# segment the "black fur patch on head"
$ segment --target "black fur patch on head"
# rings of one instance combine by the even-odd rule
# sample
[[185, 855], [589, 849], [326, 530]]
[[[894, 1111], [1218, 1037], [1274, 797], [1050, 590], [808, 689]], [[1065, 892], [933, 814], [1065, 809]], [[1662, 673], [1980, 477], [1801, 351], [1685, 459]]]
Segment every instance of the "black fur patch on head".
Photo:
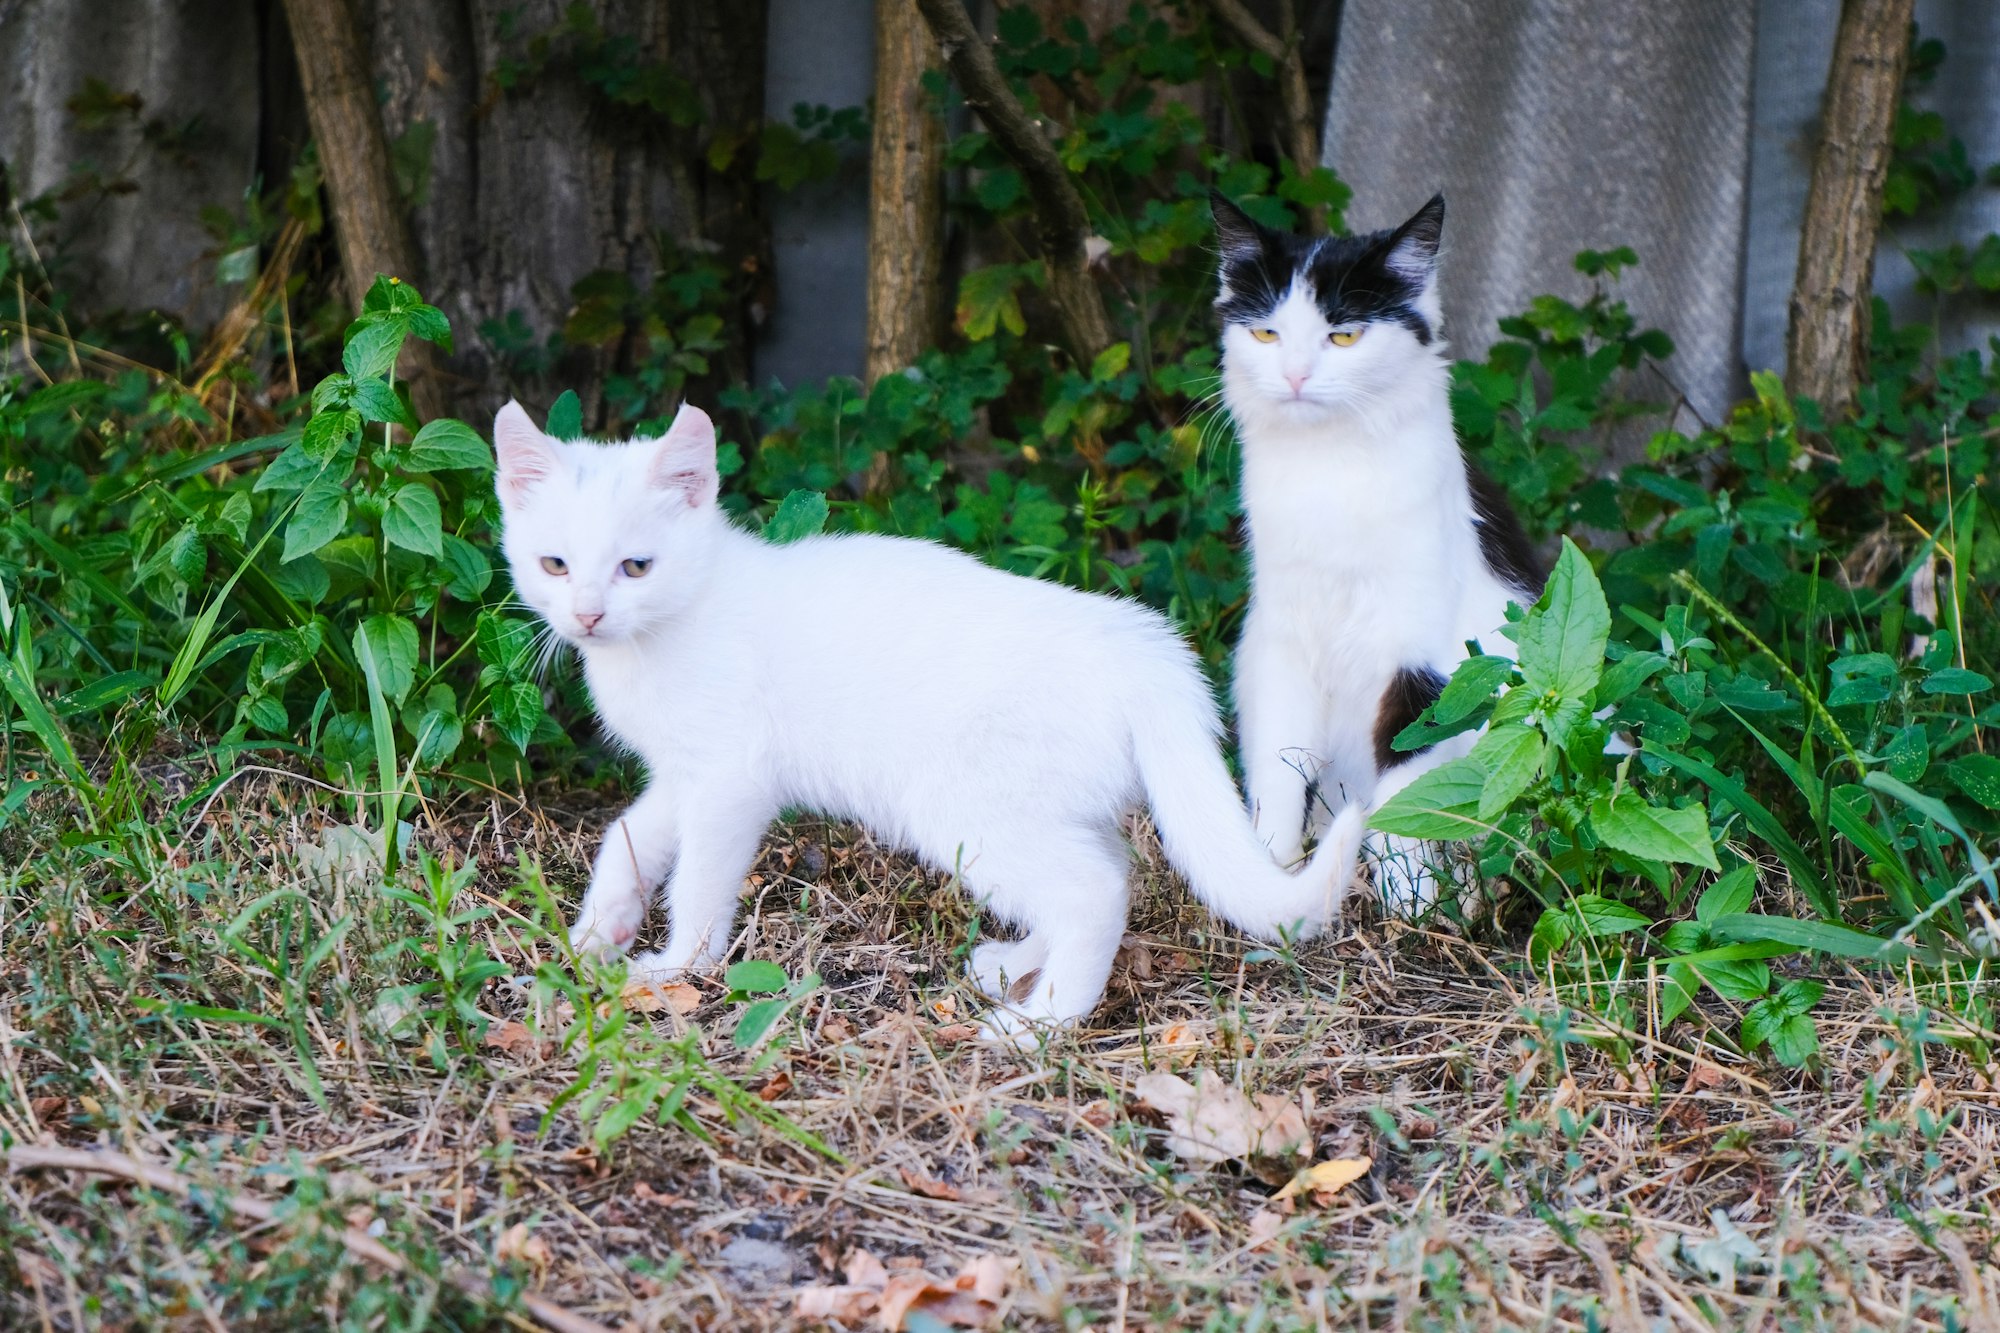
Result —
[[1210, 192], [1221, 254], [1221, 294], [1215, 303], [1225, 323], [1258, 324], [1268, 318], [1298, 277], [1309, 281], [1323, 315], [1331, 326], [1391, 322], [1409, 328], [1423, 345], [1430, 345], [1437, 332], [1418, 309], [1419, 298], [1434, 269], [1445, 211], [1442, 195], [1436, 196], [1401, 227], [1356, 236], [1311, 238], [1264, 227], [1219, 193]]
[[1503, 487], [1467, 459], [1465, 467], [1475, 515], [1475, 523], [1482, 556], [1490, 571], [1502, 582], [1522, 593], [1523, 607], [1539, 597], [1547, 579], [1548, 571], [1516, 514]]
[[1374, 750], [1378, 773], [1414, 757], [1430, 747], [1412, 751], [1397, 751], [1394, 747], [1395, 738], [1437, 700], [1447, 683], [1447, 678], [1429, 667], [1404, 667], [1396, 673], [1382, 697], [1373, 734]]

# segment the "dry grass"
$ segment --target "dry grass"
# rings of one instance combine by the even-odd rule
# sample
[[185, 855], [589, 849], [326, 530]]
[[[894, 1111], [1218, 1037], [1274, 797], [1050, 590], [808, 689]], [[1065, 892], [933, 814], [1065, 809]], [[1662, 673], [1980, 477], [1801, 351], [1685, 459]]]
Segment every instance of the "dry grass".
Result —
[[[550, 1306], [613, 1328], [796, 1328], [795, 1291], [835, 1283], [852, 1251], [944, 1276], [984, 1253], [1016, 1262], [1001, 1318], [1007, 1328], [2000, 1329], [1994, 1070], [1970, 1067], [1950, 1005], [1923, 1004], [1911, 978], [1840, 977], [1819, 1009], [1824, 1067], [1805, 1076], [1731, 1054], [1725, 1009], [1660, 1033], [1618, 1033], [1563, 1005], [1510, 954], [1442, 932], [1366, 922], [1337, 939], [1258, 961], [1147, 870], [1120, 970], [1093, 1027], [1026, 1056], [969, 1040], [979, 1003], [959, 978], [974, 919], [953, 888], [842, 827], [804, 821], [774, 834], [748, 893], [738, 951], [825, 979], [762, 1061], [726, 1041], [734, 1007], [709, 976], [693, 1012], [645, 1015], [669, 1037], [699, 1023], [712, 1061], [844, 1161], [690, 1098], [704, 1135], [645, 1123], [600, 1154], [572, 1103], [542, 1122], [578, 1066], [547, 996], [503, 977], [478, 996], [494, 1025], [481, 1047], [389, 1040], [369, 1024], [380, 980], [409, 967], [366, 887], [305, 877], [297, 853], [333, 820], [340, 800], [294, 778], [251, 774], [176, 817], [151, 809], [139, 832], [57, 847], [73, 811], [39, 808], [6, 851], [15, 871], [0, 901], [0, 1124], [9, 1144], [111, 1151], [173, 1171], [192, 1191], [99, 1178], [17, 1154], [3, 1190], [0, 1323], [7, 1327], [529, 1326], [530, 1312], [495, 1313], [518, 1283]], [[496, 796], [423, 812], [421, 842], [483, 869], [461, 900], [494, 911], [469, 929], [518, 978], [560, 956], [516, 884], [523, 855], [573, 891], [605, 809], [556, 803], [534, 807]], [[1236, 1085], [1301, 1103], [1321, 1157], [1371, 1157], [1369, 1174], [1328, 1201], [1272, 1201], [1287, 1167], [1176, 1161], [1132, 1089], [1143, 1072], [1208, 1067]], [[300, 941], [356, 921], [288, 1011], [286, 983], [223, 942], [247, 904], [286, 883], [311, 889]], [[197, 1000], [300, 1025], [142, 1012], [147, 998]], [[409, 1260], [398, 1275], [342, 1239], [343, 1226]], [[324, 1080], [323, 1105], [304, 1088], [301, 1049]]]

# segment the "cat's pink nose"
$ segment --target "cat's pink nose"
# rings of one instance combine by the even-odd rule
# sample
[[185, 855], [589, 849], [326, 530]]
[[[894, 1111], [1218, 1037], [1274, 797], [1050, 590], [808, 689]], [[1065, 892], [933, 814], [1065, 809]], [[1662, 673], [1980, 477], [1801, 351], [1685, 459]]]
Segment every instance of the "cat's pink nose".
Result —
[[1295, 396], [1299, 394], [1310, 376], [1307, 372], [1298, 374], [1287, 373], [1284, 377], [1292, 389]]
[[586, 633], [593, 631], [596, 624], [602, 620], [603, 612], [593, 612], [589, 613], [577, 612], [574, 617]]

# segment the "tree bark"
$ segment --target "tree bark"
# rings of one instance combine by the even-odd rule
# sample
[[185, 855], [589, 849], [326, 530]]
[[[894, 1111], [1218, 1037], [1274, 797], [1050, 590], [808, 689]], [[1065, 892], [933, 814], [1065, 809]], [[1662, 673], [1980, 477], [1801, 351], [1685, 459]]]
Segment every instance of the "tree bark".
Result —
[[[350, 0], [284, 0], [285, 15], [291, 30], [308, 115], [329, 199], [348, 303], [357, 311], [378, 273], [398, 276], [421, 286], [414, 244], [396, 187], [386, 137], [376, 107], [373, 78]], [[398, 369], [409, 381], [413, 404], [421, 417], [442, 415], [443, 397], [421, 346], [409, 343]]]
[[978, 34], [960, 0], [914, 0], [939, 44], [967, 104], [978, 114], [995, 143], [1021, 173], [1034, 211], [1038, 243], [1048, 271], [1048, 291], [1070, 352], [1085, 367], [1114, 340], [1100, 291], [1090, 273], [1086, 242], [1091, 230], [1083, 201], [1037, 120], [1031, 118], [1009, 87], [985, 41]]
[[1870, 335], [1872, 271], [1894, 120], [1907, 67], [1914, 0], [1844, 0], [1823, 107], [1821, 136], [1814, 157], [1790, 310], [1787, 352], [1788, 391], [1818, 400], [1829, 419], [1847, 411], [1866, 363]]
[[876, 0], [875, 85], [873, 135], [871, 144], [865, 385], [911, 364], [935, 341], [940, 320], [945, 128], [922, 84], [925, 73], [937, 67], [935, 44], [914, 0]]

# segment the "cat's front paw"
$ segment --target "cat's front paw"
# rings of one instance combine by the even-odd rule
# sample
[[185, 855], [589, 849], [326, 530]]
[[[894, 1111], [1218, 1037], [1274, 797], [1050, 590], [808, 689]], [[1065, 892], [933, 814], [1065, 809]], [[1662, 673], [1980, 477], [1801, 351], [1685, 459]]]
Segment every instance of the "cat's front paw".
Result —
[[569, 932], [570, 942], [576, 953], [583, 956], [610, 957], [625, 952], [636, 938], [643, 914], [639, 907], [616, 903], [593, 902], [589, 897]]

